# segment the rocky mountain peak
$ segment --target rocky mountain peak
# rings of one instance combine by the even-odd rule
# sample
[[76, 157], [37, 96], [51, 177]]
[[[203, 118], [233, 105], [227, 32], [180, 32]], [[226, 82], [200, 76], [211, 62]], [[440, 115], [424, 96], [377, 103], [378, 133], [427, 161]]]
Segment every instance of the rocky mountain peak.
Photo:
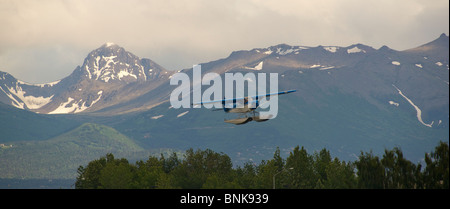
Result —
[[105, 48], [109, 47], [118, 46], [117, 44], [110, 42], [108, 42], [103, 45], [101, 46], [103, 47], [107, 47]]
[[127, 51], [123, 48], [116, 44], [110, 43], [105, 43], [104, 45], [88, 54], [81, 69], [85, 71], [84, 76], [89, 79], [101, 81], [106, 83], [113, 82], [122, 81], [126, 82], [147, 81], [147, 73], [145, 68], [142, 64], [141, 59], [135, 55]]
[[444, 33], [442, 33], [438, 39], [443, 39], [448, 41], [449, 40], [449, 36], [448, 36]]
[[425, 57], [431, 57], [439, 61], [446, 59], [448, 60], [449, 54], [448, 47], [449, 49], [449, 36], [448, 36], [444, 33], [442, 33], [438, 38], [430, 42], [415, 48], [405, 50], [405, 52], [414, 54]]
[[438, 38], [428, 43], [421, 46], [419, 47], [441, 47], [445, 48], [449, 46], [449, 36], [448, 36], [444, 33], [442, 33]]

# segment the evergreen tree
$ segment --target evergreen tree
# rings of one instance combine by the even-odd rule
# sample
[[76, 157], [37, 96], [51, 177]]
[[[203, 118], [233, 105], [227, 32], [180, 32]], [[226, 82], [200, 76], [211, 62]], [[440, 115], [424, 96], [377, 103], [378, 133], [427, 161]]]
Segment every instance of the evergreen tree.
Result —
[[180, 160], [174, 152], [167, 160], [162, 154], [159, 159], [151, 155], [145, 162], [141, 160], [132, 165], [125, 159], [115, 159], [113, 154], [109, 154], [96, 160], [90, 161], [86, 167], [81, 166], [77, 169], [78, 174], [75, 184], [76, 189], [94, 189], [103, 188], [107, 189], [142, 188], [149, 189], [153, 188], [168, 189], [180, 188], [199, 189], [233, 189], [244, 188], [251, 189], [256, 188], [269, 189], [274, 187], [274, 181], [276, 188], [314, 189], [349, 189], [354, 188], [377, 189], [397, 189], [412, 188], [419, 189], [444, 188], [448, 189], [449, 173], [449, 143], [440, 142], [433, 152], [425, 155], [426, 166], [423, 170], [421, 164], [416, 165], [404, 158], [402, 151], [397, 147], [392, 150], [386, 149], [382, 158], [369, 153], [361, 153], [358, 160], [354, 163], [341, 161], [337, 158], [332, 159], [329, 151], [323, 149], [313, 155], [309, 155], [304, 147], [295, 147], [285, 161], [281, 156], [279, 147], [277, 148], [272, 159], [268, 161], [262, 161], [258, 166], [248, 162], [242, 167], [232, 168], [231, 160], [226, 154], [218, 153], [208, 149], [195, 151], [191, 149], [187, 150], [184, 159]]
[[294, 168], [288, 171], [289, 173], [288, 180], [289, 178], [289, 187], [291, 188], [306, 189], [310, 189], [314, 188], [318, 178], [314, 170], [313, 162], [313, 157], [308, 154], [306, 150], [305, 150], [303, 146], [300, 150], [298, 145], [293, 150], [288, 157], [286, 161], [286, 168]]
[[257, 175], [255, 166], [250, 162], [246, 162], [248, 163], [245, 163], [243, 168], [239, 167], [237, 168], [235, 173], [238, 183], [242, 188], [251, 189], [255, 188], [255, 182]]
[[426, 166], [424, 173], [424, 188], [436, 189], [440, 188], [441, 189], [449, 189], [449, 145], [441, 141], [434, 151], [429, 154], [425, 154], [425, 158]]
[[177, 167], [171, 172], [174, 176], [178, 183], [181, 188], [189, 188], [200, 189], [205, 182], [209, 175], [216, 173], [221, 178], [225, 178], [229, 177], [232, 167], [231, 159], [227, 155], [223, 154], [216, 153], [209, 149], [203, 151], [198, 149], [195, 153], [192, 148], [186, 151], [185, 158], [181, 165]]
[[384, 169], [378, 157], [373, 155], [372, 152], [366, 153], [361, 152], [361, 155], [359, 156], [359, 160], [355, 162], [357, 170], [358, 182], [358, 187], [368, 189], [382, 189], [383, 187], [384, 173]]
[[149, 189], [156, 188], [158, 179], [163, 172], [163, 158], [158, 160], [156, 157], [150, 156], [148, 160], [146, 162], [140, 161], [136, 162], [136, 178], [133, 184], [133, 188]]
[[280, 150], [279, 147], [277, 147], [272, 160], [273, 160], [274, 166], [277, 167], [277, 170], [280, 171], [283, 169], [285, 161], [284, 163], [284, 161], [280, 154]]
[[273, 160], [267, 162], [263, 160], [257, 167], [257, 175], [255, 181], [255, 188], [258, 189], [269, 189], [273, 188], [273, 177], [278, 171], [278, 166], [276, 166]]
[[321, 182], [326, 182], [327, 180], [327, 173], [326, 171], [331, 162], [332, 159], [331, 158], [330, 152], [328, 151], [324, 148], [319, 153], [315, 152], [314, 155], [314, 168], [316, 173], [321, 180]]
[[134, 177], [135, 172], [134, 171], [135, 167], [129, 164], [126, 159], [122, 159], [114, 162], [108, 162], [106, 166], [101, 170], [100, 175], [100, 184], [99, 188], [104, 189], [132, 189], [132, 184]]
[[160, 159], [162, 163], [163, 167], [165, 173], [169, 173], [170, 172], [180, 164], [180, 160], [178, 158], [176, 153], [174, 151], [169, 157], [167, 160], [163, 158], [165, 157], [161, 154], [161, 158]]
[[102, 169], [106, 166], [107, 162], [113, 160], [114, 156], [111, 154], [107, 154], [106, 157], [101, 157], [100, 159], [89, 162], [87, 166], [86, 167], [80, 166], [77, 171], [78, 172], [78, 176], [75, 184], [75, 188], [80, 189], [96, 189], [100, 187], [101, 185], [99, 178], [100, 180], [100, 173]]
[[353, 164], [349, 163], [344, 162], [346, 161], [340, 162], [338, 158], [335, 158], [328, 166], [326, 170], [327, 179], [325, 182], [325, 188], [330, 189], [351, 189], [356, 188], [356, 176], [354, 172], [354, 168]]

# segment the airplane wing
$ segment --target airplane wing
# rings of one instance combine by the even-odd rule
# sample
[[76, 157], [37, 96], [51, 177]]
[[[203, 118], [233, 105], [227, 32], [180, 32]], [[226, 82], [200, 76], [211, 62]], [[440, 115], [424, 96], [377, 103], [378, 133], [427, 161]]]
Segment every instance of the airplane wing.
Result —
[[298, 91], [296, 90], [286, 90], [288, 91], [283, 91], [275, 93], [270, 93], [263, 95], [251, 96], [252, 99], [257, 100], [261, 99], [261, 98], [273, 96], [278, 95], [287, 94], [292, 93]]
[[230, 98], [232, 99], [227, 99], [219, 100], [211, 101], [201, 102], [193, 103], [193, 105], [209, 104], [214, 103], [224, 103], [228, 101], [232, 101], [235, 102], [239, 100], [243, 100], [245, 98]]
[[[248, 99], [248, 97], [243, 97], [245, 98], [234, 98], [226, 99], [211, 101], [203, 102], [193, 103], [193, 105], [197, 105], [215, 103], [220, 103], [225, 104], [225, 102], [230, 101], [231, 101], [234, 103], [236, 103], [238, 101], [245, 100], [243, 99]], [[298, 91], [296, 90], [286, 90], [288, 91], [284, 91], [273, 93], [269, 93], [264, 95], [260, 95], [252, 96], [250, 97], [254, 100], [258, 100], [262, 98], [267, 97], [278, 95], [287, 94], [292, 93]]]
[[[194, 106], [207, 104], [220, 103], [224, 106], [222, 107], [234, 108], [234, 105], [232, 104], [236, 104], [238, 103], [242, 104], [243, 107], [245, 103], [244, 99], [246, 98], [232, 98], [230, 99], [225, 99], [221, 100], [209, 101], [195, 103], [191, 104]], [[220, 110], [224, 110], [222, 109], [217, 109]], [[214, 109], [213, 111], [215, 111]]]

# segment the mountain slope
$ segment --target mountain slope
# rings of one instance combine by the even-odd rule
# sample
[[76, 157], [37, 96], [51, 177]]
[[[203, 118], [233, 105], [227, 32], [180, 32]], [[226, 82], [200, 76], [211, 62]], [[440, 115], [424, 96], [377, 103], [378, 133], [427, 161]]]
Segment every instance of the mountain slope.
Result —
[[[263, 123], [252, 122], [241, 126], [235, 126], [224, 123], [222, 119], [232, 117], [221, 112], [212, 112], [206, 109], [172, 109], [168, 102], [157, 106], [148, 111], [111, 125], [126, 135], [140, 142], [143, 146], [174, 147], [181, 149], [192, 147], [204, 147], [226, 152], [235, 160], [245, 161], [270, 158], [278, 145], [287, 154], [294, 146], [301, 145], [313, 150], [325, 147], [341, 159], [352, 160], [362, 151], [373, 151], [381, 155], [385, 148], [401, 147], [407, 157], [415, 162], [422, 160], [425, 152], [433, 148], [440, 140], [448, 141], [449, 114], [448, 57], [442, 57], [440, 48], [448, 48], [448, 36], [443, 35], [429, 44], [440, 46], [427, 51], [427, 58], [422, 54], [393, 50], [385, 46], [379, 49], [359, 44], [346, 47], [326, 46], [310, 47], [282, 45], [245, 51], [234, 52], [227, 58], [201, 64], [203, 74], [210, 72], [221, 73], [230, 72], [279, 73], [279, 90], [298, 89], [296, 93], [279, 97], [278, 117]], [[192, 68], [181, 71], [192, 77]], [[164, 90], [169, 92], [169, 87], [165, 86]], [[202, 90], [209, 88], [205, 85]]]
[[11, 143], [12, 147], [0, 149], [0, 178], [53, 178], [61, 179], [62, 178], [75, 178], [77, 166], [84, 165], [91, 160], [101, 157], [108, 153], [112, 153], [119, 156], [126, 156], [134, 159], [137, 157], [143, 158], [148, 157], [149, 153], [145, 151], [131, 140], [114, 129], [103, 125], [86, 123], [66, 133], [48, 140], [38, 141], [15, 142]]
[[67, 119], [67, 117], [59, 115], [48, 115], [38, 114], [28, 111], [16, 108], [12, 106], [0, 103], [0, 143], [9, 143], [19, 141], [44, 140], [60, 135], [75, 128], [81, 124], [80, 120]]
[[[83, 65], [76, 68], [71, 75], [59, 81], [47, 84], [31, 84], [18, 80], [9, 74], [4, 72], [0, 72], [0, 102], [12, 105], [18, 108], [25, 109], [38, 113], [55, 114], [60, 114], [90, 112], [123, 103], [129, 100], [133, 100], [157, 87], [163, 82], [167, 81], [172, 72], [166, 70], [156, 63], [149, 59], [141, 59], [116, 44], [107, 43], [88, 54], [84, 61]], [[110, 114], [117, 114], [123, 111], [143, 107], [139, 106], [133, 106], [121, 107], [120, 105], [113, 109]], [[150, 106], [156, 102], [147, 100], [144, 104]]]
[[[228, 58], [201, 64], [203, 74], [213, 72], [221, 74], [228, 72], [279, 73], [279, 89], [297, 89], [298, 93], [293, 95], [309, 101], [316, 101], [315, 97], [322, 95], [332, 89], [338, 89], [344, 93], [361, 97], [380, 108], [390, 103], [399, 103], [390, 99], [393, 96], [406, 95], [406, 98], [400, 97], [404, 101], [411, 100], [413, 104], [409, 103], [398, 107], [412, 110], [413, 115], [417, 114], [415, 106], [420, 109], [422, 121], [426, 124], [448, 123], [449, 107], [448, 99], [449, 95], [448, 44], [449, 37], [443, 34], [437, 39], [414, 49], [403, 51], [392, 50], [385, 46], [377, 50], [361, 44], [357, 44], [346, 47], [330, 46], [307, 47], [303, 46], [290, 46], [285, 44], [264, 48], [234, 52]], [[193, 68], [182, 71], [191, 76]], [[312, 83], [315, 88], [303, 83]]]
[[[263, 48], [233, 52], [226, 58], [202, 64], [203, 73], [212, 72], [222, 74], [226, 72], [254, 72], [279, 73], [282, 79], [286, 80], [284, 72], [296, 71], [300, 73], [307, 72], [314, 72], [318, 82], [323, 82], [323, 86], [333, 87], [338, 86], [349, 92], [360, 94], [370, 100], [374, 100], [370, 94], [391, 94], [395, 89], [394, 85], [400, 89], [421, 107], [424, 115], [434, 121], [442, 120], [435, 116], [434, 112], [438, 112], [449, 104], [440, 99], [435, 99], [448, 97], [448, 92], [445, 87], [448, 83], [448, 36], [442, 34], [438, 39], [418, 47], [404, 51], [396, 51], [384, 46], [377, 50], [362, 44], [357, 44], [346, 47], [330, 46], [307, 47], [303, 46], [291, 46], [284, 44]], [[169, 99], [170, 93], [176, 86], [169, 86], [169, 79], [174, 72], [170, 72], [148, 59], [141, 59], [116, 44], [108, 43], [88, 54], [82, 65], [77, 67], [72, 74], [62, 80], [46, 84], [31, 84], [18, 80], [6, 73], [0, 71], [0, 102], [36, 112], [53, 114], [72, 113], [94, 113], [104, 115], [114, 115], [147, 110]], [[324, 71], [332, 75], [333, 71], [337, 72], [333, 81], [321, 75]], [[190, 68], [182, 71], [191, 76]], [[281, 85], [298, 81], [282, 81]]]

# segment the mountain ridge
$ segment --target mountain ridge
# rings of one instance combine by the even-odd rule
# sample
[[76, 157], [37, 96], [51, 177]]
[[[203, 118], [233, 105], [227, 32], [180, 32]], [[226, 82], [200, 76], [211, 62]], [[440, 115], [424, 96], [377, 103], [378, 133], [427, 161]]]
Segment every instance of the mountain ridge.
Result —
[[[238, 166], [246, 162], [255, 162], [272, 157], [277, 146], [283, 154], [288, 154], [296, 146], [300, 145], [311, 151], [327, 148], [335, 156], [350, 162], [361, 152], [371, 151], [382, 156], [384, 148], [401, 147], [405, 157], [414, 162], [423, 162], [423, 153], [433, 149], [438, 141], [448, 141], [449, 123], [449, 79], [448, 36], [442, 34], [438, 39], [417, 47], [419, 50], [397, 51], [384, 46], [377, 49], [361, 44], [354, 44], [346, 47], [332, 46], [304, 47], [284, 44], [248, 50], [234, 51], [227, 57], [201, 64], [203, 74], [210, 72], [222, 73], [278, 73], [278, 90], [297, 89], [296, 93], [279, 97], [278, 117], [263, 123], [249, 123], [242, 126], [227, 124], [222, 121], [235, 116], [219, 111], [212, 112], [204, 108], [178, 109], [171, 107], [168, 96], [176, 86], [168, 84], [172, 72], [166, 71], [161, 67], [160, 72], [150, 79], [148, 71], [158, 72], [151, 62], [128, 55], [125, 50], [116, 55], [118, 47], [111, 44], [102, 45], [68, 76], [57, 83], [42, 85], [30, 85], [16, 79], [10, 74], [0, 73], [0, 101], [8, 104], [0, 104], [1, 119], [0, 130], [8, 134], [0, 136], [0, 142], [14, 147], [24, 141], [47, 141], [75, 129], [85, 123], [99, 124], [113, 128], [144, 149], [161, 149], [168, 148], [182, 150], [193, 148], [207, 148], [227, 153]], [[62, 114], [45, 114], [60, 107], [68, 113]], [[192, 68], [180, 70], [192, 78]], [[13, 162], [16, 156], [5, 158], [0, 151], [1, 159]], [[47, 104], [38, 103], [46, 97], [53, 101]], [[144, 67], [147, 79], [143, 76], [140, 65]], [[125, 70], [129, 73], [123, 72], [119, 80], [119, 73]], [[76, 113], [82, 107], [89, 107]], [[74, 152], [72, 157], [80, 157]], [[206, 84], [202, 90], [208, 89]]]
[[[147, 58], [141, 59], [118, 45], [113, 43], [106, 43], [88, 54], [82, 65], [77, 67], [70, 75], [57, 81], [43, 84], [31, 84], [18, 80], [8, 73], [0, 72], [0, 102], [39, 113], [50, 114], [93, 112], [109, 107], [118, 106], [123, 102], [135, 100], [140, 96], [150, 92], [168, 80], [175, 71], [168, 71], [158, 64]], [[444, 48], [448, 49], [448, 37], [443, 32], [438, 39], [412, 49], [401, 51], [395, 51], [386, 46], [376, 49], [363, 44], [354, 44], [346, 47], [336, 46], [320, 46], [315, 47], [301, 46], [292, 46], [285, 44], [280, 44], [264, 48], [256, 48], [249, 50], [234, 51], [228, 57], [204, 64], [204, 69], [208, 70], [207, 64], [230, 60], [234, 60], [219, 68], [221, 64], [215, 66], [214, 73], [222, 73], [234, 70], [261, 70], [265, 67], [270, 66], [294, 68], [313, 68], [321, 70], [333, 69], [351, 65], [361, 61], [361, 57], [376, 53], [392, 53], [396, 52], [423, 56], [428, 59], [428, 51], [433, 49], [442, 52]], [[129, 112], [131, 108], [137, 111], [143, 108], [126, 106], [117, 112]], [[439, 60], [448, 56], [448, 51], [440, 55], [431, 59]], [[153, 106], [161, 102], [144, 102], [139, 102]], [[436, 61], [436, 63], [444, 66], [449, 64]]]
[[116, 104], [128, 99], [133, 99], [137, 97], [141, 94], [151, 90], [167, 79], [172, 73], [149, 59], [141, 59], [117, 45], [113, 44], [105, 44], [88, 54], [81, 66], [77, 66], [75, 70], [68, 76], [58, 81], [45, 84], [31, 84], [18, 80], [8, 73], [0, 72], [0, 101], [6, 104], [12, 105], [18, 108], [24, 109], [39, 113], [50, 114], [62, 114], [88, 112], [93, 111]]
[[[448, 36], [442, 33], [437, 39], [417, 47], [408, 50], [400, 51], [393, 50], [386, 46], [377, 49], [363, 44], [354, 44], [346, 47], [334, 46], [320, 46], [312, 47], [281, 44], [264, 48], [235, 51], [225, 58], [201, 64], [203, 73], [212, 72], [222, 74], [226, 72], [254, 72], [279, 73], [283, 82], [288, 72], [294, 71], [301, 73], [321, 71], [334, 75], [335, 79], [331, 80], [325, 76], [321, 76], [323, 86], [339, 86], [347, 92], [355, 92], [364, 97], [373, 104], [380, 106], [379, 102], [370, 94], [381, 94], [386, 95], [398, 92], [393, 85], [400, 89], [420, 107], [425, 120], [431, 118], [437, 124], [443, 119], [436, 117], [434, 112], [442, 112], [442, 108], [449, 104], [440, 98], [448, 97], [448, 90], [438, 86], [444, 84], [448, 85]], [[169, 100], [170, 92], [176, 87], [169, 85], [169, 78], [176, 72], [167, 70], [149, 59], [137, 57], [116, 44], [107, 43], [89, 53], [82, 65], [77, 67], [70, 75], [58, 81], [45, 84], [29, 84], [16, 79], [8, 73], [0, 72], [0, 102], [12, 105], [19, 108], [45, 114], [79, 114], [102, 115], [117, 115], [148, 110]], [[192, 68], [180, 70], [191, 76]], [[421, 89], [417, 89], [416, 84], [427, 83]], [[294, 89], [300, 86], [290, 85], [283, 88]], [[308, 92], [300, 90], [301, 94], [308, 95]], [[352, 77], [360, 77], [353, 81]], [[429, 82], [437, 79], [437, 82]], [[314, 100], [312, 96], [308, 99]]]

